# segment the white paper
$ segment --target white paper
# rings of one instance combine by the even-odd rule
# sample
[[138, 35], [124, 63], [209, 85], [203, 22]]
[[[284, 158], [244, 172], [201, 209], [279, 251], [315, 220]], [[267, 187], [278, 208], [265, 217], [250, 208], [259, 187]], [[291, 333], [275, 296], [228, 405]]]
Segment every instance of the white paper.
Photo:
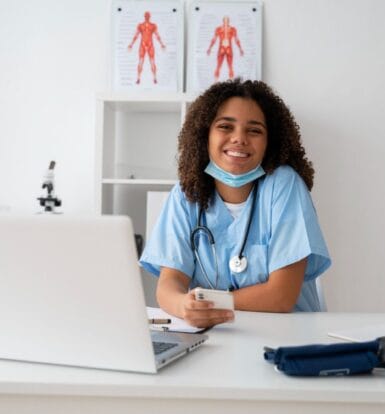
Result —
[[[140, 90], [177, 92], [178, 88], [179, 67], [183, 53], [183, 28], [183, 8], [179, 0], [161, 1], [114, 0], [112, 4], [112, 57], [113, 61], [112, 76], [113, 90]], [[140, 64], [141, 56], [144, 61]]]
[[345, 340], [354, 342], [369, 341], [375, 340], [377, 338], [385, 336], [385, 322], [384, 324], [372, 325], [364, 326], [356, 328], [337, 331], [328, 333], [329, 336]]
[[203, 328], [198, 328], [188, 325], [184, 320], [171, 315], [159, 308], [147, 307], [147, 312], [149, 320], [155, 318], [163, 319], [171, 319], [171, 324], [161, 325], [150, 325], [150, 329], [157, 330], [163, 330], [172, 332], [195, 333], [200, 332], [204, 330]]

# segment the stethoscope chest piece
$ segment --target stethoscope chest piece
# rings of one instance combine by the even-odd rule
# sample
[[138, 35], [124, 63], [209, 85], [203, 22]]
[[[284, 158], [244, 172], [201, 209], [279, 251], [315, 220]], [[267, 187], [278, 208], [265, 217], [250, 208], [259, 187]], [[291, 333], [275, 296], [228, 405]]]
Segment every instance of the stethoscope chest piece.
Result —
[[246, 257], [243, 257], [235, 256], [231, 258], [229, 262], [229, 265], [231, 272], [236, 273], [240, 273], [246, 270], [247, 266], [247, 261]]

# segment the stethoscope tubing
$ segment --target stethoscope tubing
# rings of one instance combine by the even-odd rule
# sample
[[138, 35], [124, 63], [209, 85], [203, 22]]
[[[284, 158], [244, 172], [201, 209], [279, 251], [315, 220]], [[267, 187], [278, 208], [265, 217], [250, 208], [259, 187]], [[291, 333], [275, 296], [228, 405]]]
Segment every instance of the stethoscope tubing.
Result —
[[195, 248], [194, 253], [199, 265], [204, 276], [211, 289], [217, 289], [218, 285], [219, 277], [217, 260], [217, 256], [214, 243], [212, 243], [211, 246], [212, 250], [212, 254], [214, 258], [215, 262], [216, 276], [215, 281], [215, 285], [213, 285], [209, 277], [208, 276], [206, 271], [203, 265], [199, 255], [196, 250]]
[[[206, 225], [202, 225], [202, 219], [203, 211], [202, 207], [199, 208], [198, 221], [197, 225], [191, 232], [190, 237], [190, 241], [191, 247], [204, 277], [211, 289], [217, 289], [219, 280], [218, 263], [215, 245], [215, 240], [213, 235], [210, 229]], [[195, 242], [195, 237], [200, 233], [204, 233], [208, 239], [209, 243], [210, 243], [215, 263], [215, 286], [211, 281], [204, 267], [199, 254], [197, 246]], [[238, 255], [238, 260], [244, 258], [243, 253], [248, 237], [250, 229], [256, 200], [257, 196], [258, 186], [258, 179], [254, 185], [252, 199], [252, 204], [250, 210], [247, 224], [245, 233], [239, 254]], [[239, 287], [234, 278], [231, 271], [231, 281], [232, 287], [238, 288]]]

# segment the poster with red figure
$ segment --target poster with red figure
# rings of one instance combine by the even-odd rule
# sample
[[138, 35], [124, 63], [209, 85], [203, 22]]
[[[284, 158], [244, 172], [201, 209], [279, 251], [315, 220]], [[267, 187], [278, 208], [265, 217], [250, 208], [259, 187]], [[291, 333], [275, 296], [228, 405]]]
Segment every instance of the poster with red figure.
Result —
[[175, 92], [182, 90], [183, 80], [183, 3], [179, 0], [148, 1], [142, 0], [113, 0], [112, 5], [112, 79], [112, 86], [114, 90], [141, 90]]
[[187, 91], [194, 93], [199, 93], [215, 82], [240, 77], [244, 79], [261, 79], [262, 53], [262, 5], [260, 1], [243, 1], [220, 1], [216, 2], [204, 1], [193, 1], [190, 6], [188, 17], [189, 26], [188, 37], [188, 56]]

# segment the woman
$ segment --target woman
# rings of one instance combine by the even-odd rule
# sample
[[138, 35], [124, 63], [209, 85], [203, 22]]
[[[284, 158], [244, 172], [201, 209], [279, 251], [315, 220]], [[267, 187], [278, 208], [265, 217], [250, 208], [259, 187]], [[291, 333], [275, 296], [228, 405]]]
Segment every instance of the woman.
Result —
[[[320, 307], [314, 280], [331, 265], [309, 192], [312, 188], [314, 171], [301, 144], [299, 128], [285, 103], [263, 82], [237, 79], [215, 84], [193, 102], [189, 109], [179, 137], [179, 183], [173, 188], [141, 258], [141, 266], [158, 276], [157, 297], [159, 305], [168, 312], [184, 319], [193, 326], [205, 327], [233, 320], [234, 316], [232, 311], [212, 309], [212, 303], [195, 301], [192, 289], [197, 286], [225, 290], [233, 290], [235, 309], [268, 312], [319, 311]], [[210, 245], [210, 238], [214, 238], [214, 245]]]

